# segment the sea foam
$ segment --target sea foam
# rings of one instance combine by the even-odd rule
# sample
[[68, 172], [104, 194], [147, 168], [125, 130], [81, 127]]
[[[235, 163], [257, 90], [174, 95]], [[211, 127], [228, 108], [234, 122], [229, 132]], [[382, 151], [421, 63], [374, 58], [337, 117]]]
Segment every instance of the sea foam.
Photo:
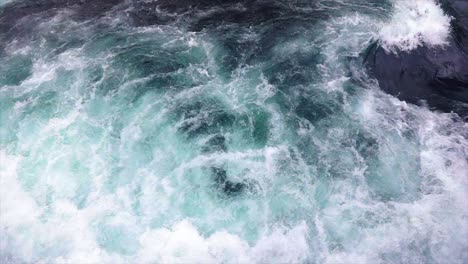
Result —
[[394, 5], [394, 12], [389, 22], [383, 26], [379, 33], [379, 38], [382, 46], [388, 51], [396, 52], [397, 51], [410, 51], [424, 45], [431, 46], [442, 46], [447, 44], [450, 33], [450, 27], [451, 17], [445, 14], [440, 5], [433, 0], [416, 0], [412, 1], [402, 0], [397, 0]]

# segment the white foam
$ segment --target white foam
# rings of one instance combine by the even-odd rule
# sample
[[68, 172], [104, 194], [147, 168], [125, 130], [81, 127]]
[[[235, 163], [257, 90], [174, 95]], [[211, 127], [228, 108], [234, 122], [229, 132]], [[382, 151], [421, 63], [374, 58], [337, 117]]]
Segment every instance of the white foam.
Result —
[[0, 0], [0, 6], [5, 5], [13, 1], [11, 0]]
[[[7, 155], [4, 151], [0, 149], [0, 200], [1, 224], [7, 226], [14, 228], [19, 228], [23, 224], [27, 225], [37, 217], [38, 213], [35, 203], [27, 193], [23, 191], [21, 186], [16, 179], [16, 172], [18, 164], [21, 160], [21, 158], [15, 156]], [[20, 220], [22, 221], [15, 221]]]
[[[418, 158], [420, 165], [418, 176], [421, 181], [421, 189], [425, 192], [416, 203], [391, 202], [389, 207], [376, 204], [371, 211], [383, 215], [392, 215], [391, 221], [374, 227], [372, 232], [366, 233], [360, 241], [359, 246], [353, 247], [353, 251], [331, 253], [327, 259], [327, 263], [372, 263], [379, 262], [381, 257], [378, 252], [392, 252], [396, 244], [401, 250], [399, 257], [410, 263], [418, 263], [427, 262], [422, 254], [415, 254], [409, 249], [413, 246], [411, 241], [415, 241], [416, 250], [422, 250], [426, 245], [420, 241], [426, 239], [431, 242], [427, 245], [434, 263], [443, 263], [448, 261], [452, 263], [463, 263], [468, 255], [463, 248], [467, 243], [467, 231], [462, 227], [467, 226], [466, 207], [467, 181], [466, 172], [468, 168], [466, 157], [467, 142], [460, 132], [467, 129], [465, 124], [453, 123], [449, 114], [435, 113], [423, 108], [407, 104], [387, 95], [382, 95], [380, 91], [375, 92], [370, 91], [361, 103], [359, 110], [360, 118], [378, 134], [384, 134], [377, 131], [391, 126], [392, 131], [399, 134], [410, 126], [417, 135], [419, 147]], [[412, 116], [416, 116], [418, 120], [408, 120]], [[380, 160], [392, 158], [390, 154]], [[387, 121], [393, 122], [386, 126]]]
[[389, 23], [383, 26], [379, 33], [379, 38], [383, 47], [388, 51], [409, 51], [424, 45], [433, 46], [442, 46], [447, 44], [450, 32], [450, 25], [451, 17], [445, 14], [438, 3], [433, 0], [396, 0], [394, 7], [394, 12]]
[[160, 229], [150, 230], [144, 233], [140, 238], [140, 243], [142, 246], [139, 256], [139, 262], [146, 263], [154, 262], [163, 263], [259, 263], [267, 262], [268, 263], [298, 263], [306, 260], [308, 255], [308, 250], [307, 235], [308, 229], [306, 223], [301, 223], [289, 230], [278, 228], [271, 234], [263, 236], [255, 245], [251, 246], [248, 243], [237, 236], [224, 231], [219, 231], [205, 238], [199, 232], [189, 221], [183, 221], [173, 226], [171, 229]]
[[[3, 253], [26, 262], [61, 263], [116, 263], [129, 262], [125, 255], [112, 253], [99, 247], [97, 235], [102, 232], [96, 224], [107, 220], [107, 224], [129, 233], [131, 238], [136, 237], [139, 243], [131, 243], [139, 249], [131, 259], [141, 263], [185, 263], [189, 262], [210, 263], [228, 262], [233, 263], [296, 263], [305, 261], [309, 256], [308, 232], [309, 228], [305, 222], [300, 222], [289, 228], [280, 226], [265, 229], [259, 239], [252, 244], [239, 236], [222, 229], [210, 235], [205, 235], [187, 219], [177, 222], [167, 228], [145, 228], [128, 209], [131, 205], [127, 188], [117, 190], [115, 194], [92, 193], [93, 204], [79, 210], [70, 200], [57, 197], [48, 209], [37, 204], [32, 195], [25, 190], [18, 179], [17, 172], [21, 165], [21, 157], [8, 154], [4, 151], [0, 151], [0, 210], [2, 214], [0, 224], [0, 248]], [[266, 149], [264, 154], [268, 158], [276, 153], [275, 149]], [[64, 187], [50, 185], [56, 190]], [[47, 249], [47, 255], [42, 255], [43, 249]]]
[[[98, 219], [102, 219], [111, 212], [116, 212], [113, 221], [125, 218], [127, 223], [134, 223], [133, 219], [119, 207], [119, 197], [115, 195], [107, 195], [99, 194], [91, 205], [82, 210], [78, 209], [70, 200], [58, 198], [53, 201], [49, 207], [45, 207], [35, 201], [34, 194], [25, 190], [18, 178], [18, 172], [21, 168], [21, 163], [24, 158], [20, 156], [11, 155], [0, 149], [0, 263], [10, 257], [26, 262], [51, 263], [115, 263], [106, 251], [102, 250], [97, 243], [92, 224]], [[48, 255], [42, 255], [44, 248], [48, 251]], [[51, 184], [55, 188], [61, 188], [65, 185], [57, 187]]]

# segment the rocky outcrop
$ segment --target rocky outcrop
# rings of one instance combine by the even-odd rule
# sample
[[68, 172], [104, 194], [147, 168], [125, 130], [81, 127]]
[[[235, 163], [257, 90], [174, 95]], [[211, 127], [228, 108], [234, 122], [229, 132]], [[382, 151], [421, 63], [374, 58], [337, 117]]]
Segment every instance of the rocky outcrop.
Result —
[[427, 104], [431, 109], [446, 112], [454, 112], [458, 114], [464, 119], [468, 119], [468, 1], [462, 0], [446, 0], [441, 2], [444, 11], [453, 18], [452, 22], [451, 37], [448, 45], [441, 47], [420, 47], [409, 52], [392, 53], [387, 51], [376, 43], [370, 46], [364, 55], [364, 60], [372, 76], [378, 80], [381, 89], [405, 101], [416, 104]]

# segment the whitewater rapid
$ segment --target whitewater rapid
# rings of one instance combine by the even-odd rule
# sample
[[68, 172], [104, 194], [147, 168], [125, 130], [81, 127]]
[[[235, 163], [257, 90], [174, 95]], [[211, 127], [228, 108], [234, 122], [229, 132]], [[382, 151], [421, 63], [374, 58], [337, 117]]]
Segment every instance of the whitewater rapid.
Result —
[[[431, 111], [427, 108], [406, 103], [381, 91], [376, 81], [369, 76], [359, 57], [374, 40], [391, 52], [407, 52], [422, 46], [444, 46], [450, 36], [450, 19], [435, 1], [325, 0], [321, 1], [261, 1], [229, 3], [221, 7], [204, 2], [190, 7], [165, 5], [164, 1], [116, 1], [98, 13], [89, 12], [78, 4], [41, 10], [17, 19], [0, 12], [1, 21], [15, 24], [1, 35], [0, 97], [0, 263], [408, 263], [465, 263], [468, 259], [468, 127], [456, 114]], [[0, 10], [15, 10], [13, 6], [32, 2], [17, 0], [0, 6]]]

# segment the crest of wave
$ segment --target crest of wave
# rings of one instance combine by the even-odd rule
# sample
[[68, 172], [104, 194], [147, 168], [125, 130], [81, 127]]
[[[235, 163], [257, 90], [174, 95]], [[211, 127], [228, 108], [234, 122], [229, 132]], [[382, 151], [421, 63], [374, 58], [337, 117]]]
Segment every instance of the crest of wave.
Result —
[[444, 13], [439, 3], [432, 0], [399, 0], [395, 2], [393, 15], [388, 23], [384, 25], [379, 33], [379, 38], [383, 47], [388, 51], [396, 52], [397, 50], [406, 51], [413, 50], [423, 45], [432, 46], [442, 46], [447, 44], [450, 31], [450, 23], [452, 18]]

